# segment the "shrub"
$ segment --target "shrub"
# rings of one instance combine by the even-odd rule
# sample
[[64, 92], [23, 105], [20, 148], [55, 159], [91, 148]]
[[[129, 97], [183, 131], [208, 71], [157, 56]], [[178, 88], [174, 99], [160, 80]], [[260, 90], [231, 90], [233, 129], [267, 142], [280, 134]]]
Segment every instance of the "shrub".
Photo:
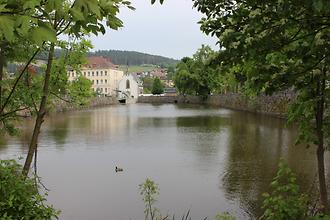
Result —
[[264, 195], [265, 199], [263, 203], [264, 214], [262, 215], [261, 219], [270, 220], [288, 220], [286, 219], [295, 220], [304, 219], [306, 214], [307, 206], [307, 197], [299, 192], [299, 187], [296, 182], [296, 178], [294, 174], [286, 164], [280, 161], [279, 168], [277, 174], [271, 183], [272, 192], [270, 194], [266, 193]]
[[39, 194], [38, 190], [38, 186], [34, 178], [25, 178], [21, 173], [22, 167], [16, 161], [12, 160], [0, 160], [0, 219], [3, 220], [29, 219], [44, 220], [49, 220], [54, 218], [58, 218], [59, 211], [57, 211], [51, 206], [45, 204], [46, 200], [44, 195]]

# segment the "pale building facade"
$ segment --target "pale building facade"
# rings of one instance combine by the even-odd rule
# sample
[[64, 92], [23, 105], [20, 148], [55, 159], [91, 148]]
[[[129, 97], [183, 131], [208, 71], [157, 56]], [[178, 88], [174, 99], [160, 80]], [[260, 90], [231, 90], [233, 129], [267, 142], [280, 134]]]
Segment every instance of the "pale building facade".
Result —
[[110, 62], [110, 61], [103, 57], [88, 57], [88, 64], [81, 67], [80, 73], [73, 71], [69, 71], [68, 74], [69, 77], [68, 80], [71, 81], [75, 80], [80, 74], [88, 79], [92, 82], [92, 88], [94, 92], [97, 92], [102, 95], [111, 96], [117, 96], [119, 83], [122, 79], [124, 75], [124, 72], [118, 69], [119, 68]]
[[132, 103], [136, 102], [140, 92], [139, 85], [137, 81], [132, 74], [125, 74], [119, 83], [118, 92], [119, 92], [118, 97], [120, 99], [126, 99], [126, 103]]

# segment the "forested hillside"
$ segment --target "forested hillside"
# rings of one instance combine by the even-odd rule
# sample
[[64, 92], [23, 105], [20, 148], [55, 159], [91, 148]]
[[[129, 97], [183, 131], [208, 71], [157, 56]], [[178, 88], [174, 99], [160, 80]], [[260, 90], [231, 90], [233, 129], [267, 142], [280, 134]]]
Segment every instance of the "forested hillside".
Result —
[[161, 56], [147, 54], [133, 51], [108, 50], [100, 50], [98, 51], [89, 53], [89, 56], [101, 56], [110, 57], [113, 63], [119, 65], [131, 65], [129, 66], [136, 65], [150, 64], [157, 65], [170, 65], [175, 64], [179, 61], [177, 60]]

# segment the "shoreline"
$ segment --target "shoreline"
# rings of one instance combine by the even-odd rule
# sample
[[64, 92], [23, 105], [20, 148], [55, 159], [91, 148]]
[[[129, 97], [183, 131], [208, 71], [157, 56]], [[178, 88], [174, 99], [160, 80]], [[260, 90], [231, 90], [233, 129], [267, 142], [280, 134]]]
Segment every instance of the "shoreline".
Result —
[[185, 96], [181, 95], [175, 96], [139, 96], [138, 103], [163, 104], [167, 104], [171, 103], [176, 104], [197, 104], [213, 106], [235, 110], [266, 115], [273, 117], [285, 119], [287, 118], [287, 113], [290, 105], [295, 99], [295, 95], [290, 92], [281, 92], [283, 93], [278, 93], [271, 96], [262, 95], [252, 98], [246, 96], [242, 94], [234, 93], [211, 95], [204, 99], [198, 96], [193, 96], [189, 95]]

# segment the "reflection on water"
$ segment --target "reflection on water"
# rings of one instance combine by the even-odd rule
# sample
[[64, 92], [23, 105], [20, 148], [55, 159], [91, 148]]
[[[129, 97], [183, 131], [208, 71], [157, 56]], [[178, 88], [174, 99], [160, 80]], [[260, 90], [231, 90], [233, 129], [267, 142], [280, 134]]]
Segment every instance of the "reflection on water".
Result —
[[[260, 214], [260, 206], [263, 192], [267, 191], [270, 182], [276, 171], [279, 159], [283, 157], [297, 174], [303, 190], [308, 190], [315, 177], [316, 170], [313, 149], [306, 150], [304, 146], [294, 146], [296, 134], [295, 128], [286, 126], [283, 120], [260, 115], [202, 106], [186, 105], [138, 105], [117, 106], [51, 116], [45, 122], [39, 146], [39, 173], [50, 190], [49, 201], [62, 210], [61, 218], [66, 220], [75, 219], [143, 219], [143, 205], [137, 186], [148, 177], [156, 181], [159, 185], [161, 193], [157, 205], [165, 213], [180, 215], [190, 208], [193, 219], [201, 219], [207, 216], [211, 219], [219, 212], [228, 211], [241, 219], [254, 218]], [[33, 125], [33, 120], [28, 120], [23, 123], [20, 138], [0, 138], [0, 158], [8, 158], [26, 154], [27, 147]], [[119, 174], [113, 172], [116, 165], [124, 167], [124, 172]]]

